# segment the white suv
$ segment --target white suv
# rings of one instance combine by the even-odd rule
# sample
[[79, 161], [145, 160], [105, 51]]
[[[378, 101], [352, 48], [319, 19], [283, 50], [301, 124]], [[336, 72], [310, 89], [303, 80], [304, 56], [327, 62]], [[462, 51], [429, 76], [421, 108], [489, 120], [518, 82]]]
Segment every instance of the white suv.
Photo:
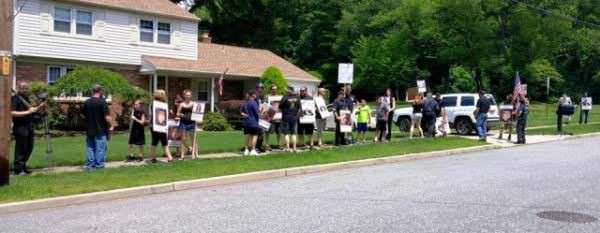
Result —
[[[448, 120], [451, 128], [455, 129], [458, 134], [465, 135], [471, 134], [475, 128], [476, 119], [473, 113], [476, 108], [476, 104], [479, 98], [479, 94], [463, 93], [457, 94], [446, 94], [441, 96], [442, 102], [446, 107], [448, 114]], [[394, 110], [393, 122], [398, 126], [401, 131], [409, 131], [412, 117], [412, 107], [407, 107], [405, 108], [401, 108]], [[488, 115], [488, 123], [499, 122], [499, 117], [498, 106], [492, 94], [486, 94], [486, 96], [491, 102], [491, 106]]]

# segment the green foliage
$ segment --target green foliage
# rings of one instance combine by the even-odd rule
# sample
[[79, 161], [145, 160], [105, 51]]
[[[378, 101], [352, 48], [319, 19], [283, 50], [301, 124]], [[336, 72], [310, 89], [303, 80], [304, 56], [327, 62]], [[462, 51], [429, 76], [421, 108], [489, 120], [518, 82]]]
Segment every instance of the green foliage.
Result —
[[271, 86], [276, 86], [278, 94], [284, 94], [286, 90], [287, 86], [287, 82], [282, 73], [277, 67], [271, 66], [266, 69], [263, 73], [260, 79], [261, 82], [264, 86], [264, 90], [268, 91], [271, 90]]
[[470, 93], [476, 92], [476, 84], [472, 76], [469, 72], [468, 70], [461, 66], [455, 66], [450, 69], [450, 77], [452, 77], [452, 83], [451, 88], [453, 92]]
[[49, 89], [49, 86], [44, 82], [39, 81], [35, 81], [30, 83], [30, 89], [31, 93], [37, 94], [40, 93], [48, 93]]
[[528, 92], [530, 97], [534, 99], [545, 99], [546, 87], [546, 78], [550, 78], [551, 95], [560, 95], [561, 90], [560, 88], [564, 86], [564, 81], [562, 76], [548, 60], [544, 59], [538, 59], [527, 65], [525, 71], [525, 83], [528, 84]]
[[231, 126], [223, 115], [217, 112], [208, 112], [204, 114], [204, 117], [202, 125], [203, 130], [208, 131], [225, 131], [232, 130]]
[[123, 76], [113, 71], [91, 66], [81, 66], [59, 79], [49, 88], [52, 95], [57, 96], [63, 93], [69, 96], [76, 96], [80, 91], [84, 96], [91, 94], [91, 89], [94, 84], [98, 84], [103, 87], [106, 95], [112, 95], [123, 103], [127, 103], [137, 99], [149, 100], [149, 96], [148, 92], [130, 84]]

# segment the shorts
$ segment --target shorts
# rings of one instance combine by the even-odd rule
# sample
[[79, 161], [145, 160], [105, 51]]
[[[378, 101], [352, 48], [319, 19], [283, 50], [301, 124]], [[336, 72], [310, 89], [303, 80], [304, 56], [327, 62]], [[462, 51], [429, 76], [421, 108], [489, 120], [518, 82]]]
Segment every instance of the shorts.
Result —
[[281, 134], [288, 135], [294, 135], [298, 133], [298, 121], [296, 120], [283, 120], [281, 123], [280, 132]]
[[244, 127], [244, 135], [258, 135], [260, 131], [259, 127]]
[[382, 131], [387, 131], [387, 121], [385, 120], [377, 120], [376, 126], [377, 130]]
[[364, 133], [368, 131], [368, 124], [366, 123], [357, 123], [357, 132], [362, 133]]
[[152, 131], [151, 136], [151, 141], [152, 139], [151, 145], [153, 146], [157, 146], [159, 142], [163, 146], [168, 146], [167, 134], [165, 133]]
[[270, 127], [268, 131], [269, 134], [280, 134], [281, 130], [281, 122], [272, 122]]
[[312, 135], [314, 131], [314, 124], [300, 124], [298, 127], [298, 134], [303, 135]]
[[327, 121], [326, 119], [317, 119], [316, 122], [316, 129], [319, 134], [323, 133], [323, 131], [324, 131], [326, 127]]
[[196, 125], [195, 123], [191, 123], [187, 124], [180, 122], [179, 126], [178, 127], [179, 130], [187, 132], [193, 132], [195, 129]]

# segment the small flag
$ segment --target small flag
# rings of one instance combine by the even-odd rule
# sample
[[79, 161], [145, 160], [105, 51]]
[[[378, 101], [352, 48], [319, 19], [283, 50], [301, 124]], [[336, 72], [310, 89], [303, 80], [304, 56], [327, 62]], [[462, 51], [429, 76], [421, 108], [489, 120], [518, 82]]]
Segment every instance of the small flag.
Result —
[[514, 86], [512, 99], [513, 107], [516, 109], [518, 109], [520, 103], [519, 101], [521, 96], [523, 92], [523, 87], [522, 85], [520, 76], [518, 70], [514, 78]]
[[222, 96], [223, 94], [224, 85], [223, 84], [224, 77], [228, 71], [228, 67], [221, 75], [218, 81], [217, 85], [219, 92], [219, 96]]

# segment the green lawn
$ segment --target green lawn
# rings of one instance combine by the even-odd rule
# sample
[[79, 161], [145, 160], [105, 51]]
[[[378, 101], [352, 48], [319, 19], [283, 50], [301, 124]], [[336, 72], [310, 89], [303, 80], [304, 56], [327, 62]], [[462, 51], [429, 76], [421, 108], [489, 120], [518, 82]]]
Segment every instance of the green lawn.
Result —
[[[576, 135], [592, 133], [596, 132], [600, 132], [600, 124], [598, 123], [594, 123], [586, 125], [580, 125], [577, 123], [571, 123], [571, 124], [563, 126], [563, 134], [569, 134]], [[561, 134], [557, 131], [556, 127], [547, 127], [549, 128], [545, 128], [531, 129], [527, 131], [527, 134], [532, 135], [554, 135]]]
[[[546, 104], [531, 104], [530, 107], [530, 112], [528, 120], [528, 127], [545, 126], [556, 125], [556, 104], [548, 104], [546, 109]], [[600, 105], [594, 105], [593, 110], [589, 112], [588, 122], [600, 122]], [[579, 119], [579, 114], [580, 108], [578, 108], [576, 113], [572, 117], [571, 123], [578, 123]]]
[[[54, 153], [52, 154], [51, 161], [55, 166], [78, 165], [83, 165], [85, 160], [85, 140], [84, 136], [66, 136], [52, 139], [53, 149]], [[243, 148], [244, 138], [240, 131], [229, 131], [225, 132], [200, 132], [198, 140], [200, 152], [202, 154], [225, 152], [238, 152]], [[128, 134], [120, 133], [113, 136], [109, 143], [109, 148], [107, 157], [108, 161], [118, 161], [123, 160], [127, 154], [128, 142]], [[46, 167], [48, 164], [45, 153], [46, 148], [46, 144], [44, 140], [40, 138], [36, 140], [33, 153], [27, 165], [32, 168], [39, 168]], [[326, 143], [332, 143], [334, 136], [332, 132], [327, 132], [324, 136]], [[147, 155], [149, 151], [150, 136], [147, 134], [145, 151]], [[395, 138], [400, 138], [407, 134], [403, 133], [401, 134], [395, 134]], [[13, 154], [14, 144], [11, 148], [11, 160]], [[275, 136], [272, 136], [271, 143], [274, 144]], [[370, 132], [368, 136], [372, 138], [373, 132]]]
[[245, 157], [221, 159], [195, 160], [148, 165], [139, 167], [127, 167], [107, 169], [90, 172], [81, 172], [50, 174], [38, 174], [27, 177], [12, 177], [10, 186], [0, 187], [0, 203], [30, 200], [51, 197], [110, 190], [137, 186], [228, 175], [259, 171], [338, 162], [389, 156], [476, 146], [485, 144], [477, 141], [455, 137], [450, 137], [443, 139], [422, 139], [397, 142], [386, 144], [372, 144], [356, 146], [350, 146], [324, 150], [307, 152], [298, 155], [290, 154], [276, 154], [259, 157]]

